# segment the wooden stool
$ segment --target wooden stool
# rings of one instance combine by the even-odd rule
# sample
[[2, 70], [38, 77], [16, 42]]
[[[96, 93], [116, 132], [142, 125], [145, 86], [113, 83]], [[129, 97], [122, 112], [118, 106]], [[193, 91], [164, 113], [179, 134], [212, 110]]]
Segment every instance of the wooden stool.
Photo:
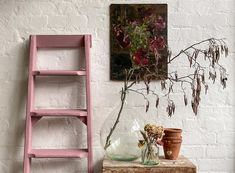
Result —
[[103, 173], [196, 173], [196, 166], [190, 161], [186, 158], [182, 156], [176, 160], [167, 160], [163, 158], [160, 158], [160, 163], [159, 165], [149, 166], [140, 164], [140, 160], [132, 161], [133, 162], [116, 161], [110, 160], [105, 158], [103, 161]]

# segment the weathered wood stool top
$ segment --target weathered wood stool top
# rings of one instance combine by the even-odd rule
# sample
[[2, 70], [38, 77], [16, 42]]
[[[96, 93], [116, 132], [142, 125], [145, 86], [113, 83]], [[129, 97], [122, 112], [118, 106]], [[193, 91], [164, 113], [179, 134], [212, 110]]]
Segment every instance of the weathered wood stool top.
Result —
[[160, 158], [160, 164], [154, 166], [150, 166], [142, 165], [139, 160], [134, 161], [130, 162], [116, 161], [110, 160], [105, 158], [103, 162], [103, 173], [196, 173], [196, 166], [190, 161], [186, 158], [182, 156], [177, 160], [167, 160], [163, 158]]

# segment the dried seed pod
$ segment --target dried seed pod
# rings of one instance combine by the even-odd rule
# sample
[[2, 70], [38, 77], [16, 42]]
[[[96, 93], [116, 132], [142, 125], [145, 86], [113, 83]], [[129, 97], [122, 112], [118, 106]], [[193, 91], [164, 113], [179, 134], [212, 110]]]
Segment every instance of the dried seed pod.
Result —
[[213, 53], [213, 49], [211, 45], [210, 46], [208, 52], [208, 54], [214, 56], [212, 55]]
[[169, 117], [169, 104], [166, 108], [166, 111], [168, 114]]
[[192, 65], [192, 62], [194, 54], [193, 55], [188, 57], [190, 65], [190, 69]]
[[195, 97], [196, 91], [193, 87], [192, 90], [192, 97]]
[[216, 61], [215, 59], [216, 63], [218, 63], [220, 56], [220, 51], [218, 46], [216, 49]]
[[210, 78], [213, 82], [214, 83], [215, 83], [216, 75], [216, 71], [214, 74], [211, 72], [209, 72], [209, 80]]
[[223, 89], [226, 88], [226, 79], [224, 77], [223, 82]]
[[211, 79], [213, 75], [209, 70], [209, 79]]
[[175, 75], [175, 80], [178, 81], [178, 76], [176, 72]]
[[172, 92], [173, 92], [173, 85], [170, 85], [169, 89], [169, 93]]
[[225, 57], [229, 56], [228, 55], [228, 48], [229, 47], [225, 46]]
[[221, 84], [223, 87], [223, 89], [226, 88], [226, 82], [227, 78], [222, 77], [221, 80]]
[[166, 110], [168, 114], [169, 117], [173, 116], [172, 115], [172, 109], [170, 105], [168, 105]]
[[158, 96], [157, 97], [156, 102], [156, 106], [155, 104], [156, 108], [158, 108], [159, 103], [159, 99], [160, 100]]
[[148, 112], [149, 108], [149, 102], [150, 101], [146, 100], [146, 112]]
[[196, 104], [194, 104], [194, 110], [193, 110], [195, 114], [196, 116], [198, 112], [198, 105]]
[[199, 52], [199, 51], [197, 48], [195, 51], [194, 58], [195, 62], [198, 56]]
[[174, 114], [175, 110], [175, 105], [173, 101], [171, 100], [168, 101], [168, 107], [167, 105], [166, 112], [167, 112], [169, 117], [170, 117]]
[[208, 86], [209, 85], [205, 84], [205, 94], [207, 94], [208, 90]]
[[194, 103], [195, 102], [191, 101], [191, 106], [194, 112]]
[[201, 84], [200, 79], [201, 78], [197, 77], [197, 92], [201, 90]]
[[161, 83], [161, 90], [167, 89], [166, 88], [166, 84], [164, 80], [162, 80]]
[[149, 94], [149, 84], [146, 76], [145, 75], [144, 82], [144, 83], [146, 87], [147, 94]]
[[198, 105], [194, 102], [196, 101], [192, 101], [191, 103], [192, 109], [195, 115], [197, 115]]
[[224, 49], [224, 45], [219, 46], [221, 47], [221, 52], [223, 55]]
[[172, 112], [174, 115], [175, 111], [175, 105], [173, 101], [172, 102], [171, 106], [172, 108]]
[[215, 83], [215, 80], [217, 76], [216, 72], [215, 71], [213, 78], [213, 83]]
[[220, 81], [222, 85], [223, 78], [221, 73], [220, 75]]
[[197, 94], [195, 98], [195, 104], [196, 102], [199, 106], [200, 98], [200, 94]]
[[188, 103], [188, 101], [185, 93], [184, 96], [184, 101], [186, 107]]
[[[214, 59], [214, 56], [212, 57], [212, 66], [214, 68], [215, 67], [215, 59]], [[214, 55], [214, 54], [213, 54]]]
[[205, 75], [203, 71], [203, 74], [201, 76], [202, 83], [205, 83]]
[[195, 80], [198, 75], [198, 71], [197, 68], [194, 72], [194, 78]]
[[208, 55], [208, 54], [207, 50], [204, 50], [204, 60], [206, 60], [206, 59]]
[[168, 49], [168, 60], [170, 63], [172, 53], [171, 50]]
[[149, 93], [149, 85], [146, 85], [146, 89], [148, 95]]

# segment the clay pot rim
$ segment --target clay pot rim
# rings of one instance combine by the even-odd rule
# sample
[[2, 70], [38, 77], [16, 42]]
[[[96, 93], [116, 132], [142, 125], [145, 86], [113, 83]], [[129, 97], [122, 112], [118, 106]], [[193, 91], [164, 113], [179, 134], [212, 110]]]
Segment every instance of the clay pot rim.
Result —
[[182, 129], [178, 128], [164, 128], [164, 131], [166, 131], [174, 133], [182, 133]]

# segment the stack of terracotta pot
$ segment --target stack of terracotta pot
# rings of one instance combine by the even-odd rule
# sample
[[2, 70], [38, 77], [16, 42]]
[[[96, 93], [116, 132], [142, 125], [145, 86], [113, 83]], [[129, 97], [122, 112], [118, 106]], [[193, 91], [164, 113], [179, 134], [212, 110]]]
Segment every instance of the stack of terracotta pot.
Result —
[[182, 141], [182, 135], [181, 137], [182, 129], [170, 128], [165, 128], [164, 131], [165, 134], [162, 140], [164, 153], [166, 159], [175, 160], [178, 158], [179, 153]]

